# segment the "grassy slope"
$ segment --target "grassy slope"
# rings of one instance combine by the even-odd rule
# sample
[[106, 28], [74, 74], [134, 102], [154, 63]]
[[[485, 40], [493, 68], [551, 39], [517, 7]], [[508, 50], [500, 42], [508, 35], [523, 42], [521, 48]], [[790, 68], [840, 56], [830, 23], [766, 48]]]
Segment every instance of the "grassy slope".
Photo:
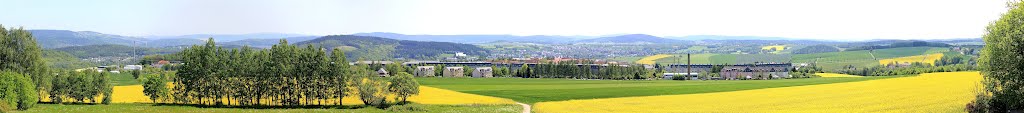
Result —
[[109, 77], [112, 81], [110, 82], [114, 85], [112, 86], [122, 86], [133, 85], [137, 85], [141, 84], [140, 81], [135, 79], [130, 73], [131, 72], [121, 72], [123, 73], [115, 74], [110, 74]]
[[623, 62], [627, 62], [631, 63], [641, 59], [647, 56], [638, 56], [636, 57], [619, 57], [611, 58], [610, 60], [618, 61]]
[[[68, 105], [46, 104], [40, 104], [35, 107], [28, 110], [16, 112], [17, 113], [195, 113], [199, 112], [204, 113], [253, 113], [257, 112], [266, 113], [354, 113], [405, 113], [415, 111], [418, 113], [422, 112], [431, 113], [448, 113], [453, 112], [476, 113], [519, 113], [523, 108], [518, 105], [432, 105], [414, 104], [393, 106], [389, 109], [367, 108], [337, 109], [254, 109], [232, 108], [205, 108], [189, 106], [162, 105], [144, 104], [122, 104], [100, 105]], [[415, 110], [410, 111], [410, 107]]]
[[[921, 55], [923, 54], [940, 53], [948, 51], [948, 48], [930, 47], [907, 47], [903, 48], [895, 48], [874, 50], [871, 54], [869, 51], [849, 51], [808, 54], [797, 54], [792, 57], [794, 63], [807, 63], [814, 62], [816, 58], [819, 66], [827, 70], [839, 68], [846, 65], [853, 65], [859, 67], [870, 67], [879, 65], [878, 60], [882, 59]], [[873, 54], [876, 59], [871, 58]]]
[[548, 101], [555, 101], [579, 99], [587, 99], [621, 97], [645, 96], [679, 94], [688, 94], [731, 91], [793, 86], [847, 82], [889, 78], [891, 77], [863, 77], [861, 78], [823, 78], [803, 79], [769, 80], [727, 81], [680, 81], [658, 80], [654, 81], [640, 80], [627, 80], [623, 81], [613, 80], [581, 80], [559, 79], [533, 79], [511, 78], [423, 78], [416, 79], [423, 85], [469, 93], [506, 98], [526, 103], [532, 103]]

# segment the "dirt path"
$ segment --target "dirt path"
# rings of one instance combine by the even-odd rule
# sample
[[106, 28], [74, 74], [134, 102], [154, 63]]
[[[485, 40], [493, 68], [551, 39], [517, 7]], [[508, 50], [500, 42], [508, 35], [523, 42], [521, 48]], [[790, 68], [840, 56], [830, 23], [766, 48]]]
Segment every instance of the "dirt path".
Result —
[[518, 104], [522, 106], [523, 108], [523, 109], [522, 113], [531, 113], [531, 106], [529, 104], [519, 103], [521, 102], [516, 102], [516, 104]]

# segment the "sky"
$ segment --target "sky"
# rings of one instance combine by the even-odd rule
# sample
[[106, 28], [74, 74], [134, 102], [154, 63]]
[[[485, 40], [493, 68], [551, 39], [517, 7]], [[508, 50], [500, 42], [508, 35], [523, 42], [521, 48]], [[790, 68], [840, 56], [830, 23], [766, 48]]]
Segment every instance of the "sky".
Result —
[[410, 34], [454, 35], [459, 34], [557, 35], [580, 35], [595, 36], [613, 34], [649, 34], [658, 36], [718, 35], [787, 37], [792, 38], [845, 40], [858, 39], [932, 39], [975, 38], [983, 36], [986, 25], [998, 18], [1007, 10], [1005, 0], [3, 0], [0, 6], [7, 10], [0, 15], [0, 23], [7, 27], [23, 27], [27, 29], [52, 29], [96, 32], [132, 36], [163, 36], [197, 34], [237, 34], [270, 32], [318, 35], [350, 34], [368, 32], [388, 32]]

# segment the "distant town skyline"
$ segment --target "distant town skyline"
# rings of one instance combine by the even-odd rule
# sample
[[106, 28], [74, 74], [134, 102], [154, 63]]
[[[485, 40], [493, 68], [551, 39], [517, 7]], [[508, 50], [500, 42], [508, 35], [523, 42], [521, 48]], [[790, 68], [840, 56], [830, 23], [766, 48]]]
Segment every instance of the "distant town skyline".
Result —
[[517, 35], [602, 36], [616, 34], [648, 34], [658, 36], [718, 35], [735, 36], [756, 36], [835, 40], [903, 39], [949, 39], [982, 37], [986, 25], [998, 18], [1005, 10], [1005, 0], [940, 1], [924, 0], [872, 0], [850, 1], [826, 0], [720, 0], [714, 1], [692, 0], [632, 0], [610, 1], [564, 0], [434, 0], [412, 1], [390, 0], [311, 0], [295, 1], [273, 0], [150, 0], [144, 1], [124, 0], [67, 1], [61, 0], [7, 0], [2, 6], [12, 10], [0, 16], [0, 23], [7, 27], [24, 27], [28, 29], [45, 29], [87, 31], [133, 36], [167, 36], [197, 34], [224, 34], [281, 33], [315, 35], [325, 35], [382, 32], [409, 34], [450, 35], [480, 34]]

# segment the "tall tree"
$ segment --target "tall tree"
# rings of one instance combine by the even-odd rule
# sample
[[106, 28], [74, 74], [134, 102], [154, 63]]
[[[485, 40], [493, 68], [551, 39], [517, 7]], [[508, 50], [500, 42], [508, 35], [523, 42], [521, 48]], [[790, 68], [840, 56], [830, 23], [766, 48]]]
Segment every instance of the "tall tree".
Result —
[[1019, 56], [1024, 53], [1024, 21], [1024, 4], [1017, 2], [1010, 3], [1009, 11], [1003, 14], [1000, 19], [990, 24], [986, 29], [987, 33], [983, 37], [986, 44], [981, 53], [979, 60], [979, 64], [981, 72], [984, 77], [985, 91], [979, 98], [980, 105], [988, 105], [986, 106], [975, 106], [989, 110], [989, 112], [1005, 112], [1013, 110], [1017, 111], [1024, 110], [1024, 80], [1024, 62], [1024, 58]]

